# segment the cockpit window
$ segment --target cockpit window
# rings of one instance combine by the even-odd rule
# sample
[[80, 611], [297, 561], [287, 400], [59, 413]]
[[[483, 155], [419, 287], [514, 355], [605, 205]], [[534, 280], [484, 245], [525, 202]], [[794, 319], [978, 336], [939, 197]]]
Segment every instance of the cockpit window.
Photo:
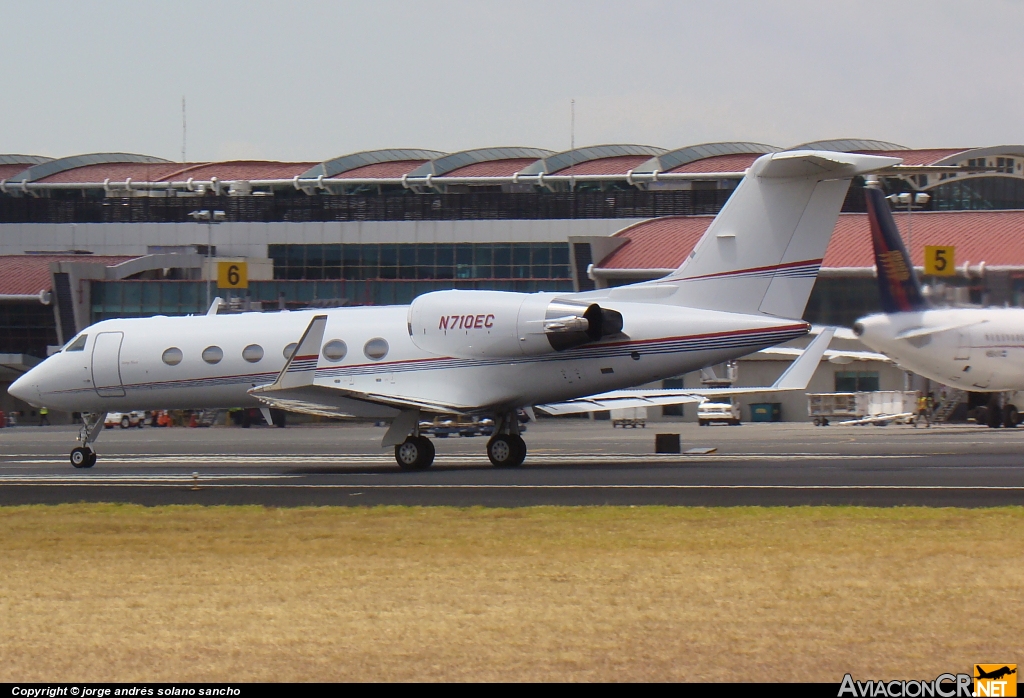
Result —
[[84, 334], [79, 336], [68, 345], [64, 350], [68, 352], [75, 351], [83, 351], [86, 345], [88, 335]]

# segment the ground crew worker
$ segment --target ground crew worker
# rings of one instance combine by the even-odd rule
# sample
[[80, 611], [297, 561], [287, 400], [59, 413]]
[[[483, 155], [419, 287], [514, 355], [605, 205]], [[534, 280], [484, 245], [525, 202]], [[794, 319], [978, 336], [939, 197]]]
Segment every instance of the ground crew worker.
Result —
[[39, 426], [50, 425], [48, 417], [49, 409], [44, 406], [40, 408], [39, 413], [40, 417]]
[[917, 401], [917, 418], [914, 423], [915, 428], [919, 421], [923, 418], [927, 426], [930, 426], [929, 403], [929, 398], [922, 394], [919, 397]]

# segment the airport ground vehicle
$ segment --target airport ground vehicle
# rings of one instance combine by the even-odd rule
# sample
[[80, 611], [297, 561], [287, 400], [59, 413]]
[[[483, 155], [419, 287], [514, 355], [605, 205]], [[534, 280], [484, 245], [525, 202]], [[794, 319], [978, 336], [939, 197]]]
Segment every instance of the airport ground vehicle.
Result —
[[611, 419], [613, 427], [632, 428], [645, 428], [648, 412], [646, 407], [631, 407], [611, 410]]
[[881, 424], [911, 422], [916, 411], [917, 391], [865, 391], [863, 392], [847, 392], [808, 394], [808, 414], [816, 426], [827, 426], [833, 422], [847, 424], [855, 422]]
[[124, 429], [132, 427], [140, 427], [144, 426], [148, 414], [143, 411], [132, 411], [130, 412], [113, 412], [107, 413], [104, 422], [104, 427], [109, 429], [118, 426]]
[[699, 404], [697, 412], [699, 426], [706, 426], [715, 423], [723, 423], [731, 425], [741, 425], [741, 410], [739, 405], [732, 402], [711, 402], [710, 401]]
[[[457, 415], [450, 417], [437, 416], [432, 421], [421, 421], [419, 427], [420, 433], [432, 435], [442, 439], [455, 435], [464, 437], [489, 436], [493, 434], [494, 424], [492, 419], [461, 415]], [[525, 425], [520, 425], [520, 431], [525, 431]]]

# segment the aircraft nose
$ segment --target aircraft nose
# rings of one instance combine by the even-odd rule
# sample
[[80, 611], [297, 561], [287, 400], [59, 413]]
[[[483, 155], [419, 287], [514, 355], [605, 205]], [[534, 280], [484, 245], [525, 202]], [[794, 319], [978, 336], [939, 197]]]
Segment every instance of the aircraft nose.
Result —
[[8, 393], [14, 397], [30, 404], [37, 405], [39, 401], [39, 392], [37, 384], [31, 375], [32, 371], [20, 377], [9, 386]]

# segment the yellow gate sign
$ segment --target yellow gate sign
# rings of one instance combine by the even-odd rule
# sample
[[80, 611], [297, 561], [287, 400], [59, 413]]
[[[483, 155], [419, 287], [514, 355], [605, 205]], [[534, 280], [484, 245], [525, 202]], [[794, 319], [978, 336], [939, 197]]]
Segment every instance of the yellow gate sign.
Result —
[[955, 246], [925, 246], [925, 257], [924, 270], [926, 274], [944, 276], [950, 276], [955, 274], [954, 260], [955, 258]]
[[247, 262], [218, 262], [218, 288], [223, 289], [248, 289]]

